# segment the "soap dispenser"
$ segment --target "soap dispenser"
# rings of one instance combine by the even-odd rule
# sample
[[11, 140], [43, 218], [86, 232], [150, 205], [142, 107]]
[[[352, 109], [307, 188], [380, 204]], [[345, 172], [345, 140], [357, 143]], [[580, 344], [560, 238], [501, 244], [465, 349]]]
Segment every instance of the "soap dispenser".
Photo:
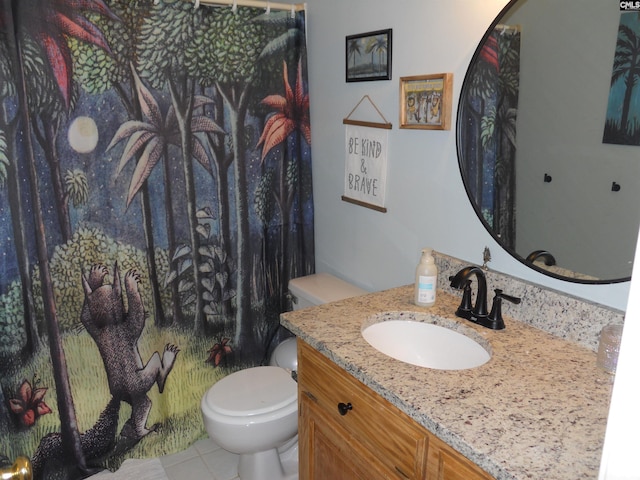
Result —
[[437, 268], [430, 248], [424, 248], [422, 252], [421, 260], [416, 269], [415, 288], [414, 303], [419, 306], [429, 307], [435, 304], [436, 297], [437, 277]]

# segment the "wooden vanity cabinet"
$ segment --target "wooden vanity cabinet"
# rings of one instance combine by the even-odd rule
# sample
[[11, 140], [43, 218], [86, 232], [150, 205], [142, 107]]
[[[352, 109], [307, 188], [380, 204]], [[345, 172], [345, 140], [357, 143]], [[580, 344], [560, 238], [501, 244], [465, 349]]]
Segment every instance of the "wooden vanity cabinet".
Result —
[[494, 479], [467, 459], [437, 438], [393, 405], [347, 373], [303, 341], [298, 340], [299, 439], [299, 480], [369, 480], [388, 479], [489, 480]]

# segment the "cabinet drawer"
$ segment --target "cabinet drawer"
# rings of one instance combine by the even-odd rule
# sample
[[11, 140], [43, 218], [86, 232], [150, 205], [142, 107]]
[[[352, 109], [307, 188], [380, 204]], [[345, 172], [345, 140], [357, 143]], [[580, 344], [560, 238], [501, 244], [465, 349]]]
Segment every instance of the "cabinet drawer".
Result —
[[[298, 377], [300, 397], [305, 396], [311, 400], [333, 420], [355, 437], [367, 448], [371, 451], [392, 471], [397, 472], [399, 478], [423, 479], [427, 458], [428, 438], [425, 431], [404, 413], [337, 366], [304, 342], [298, 340]], [[350, 405], [350, 409], [340, 413], [338, 404]]]

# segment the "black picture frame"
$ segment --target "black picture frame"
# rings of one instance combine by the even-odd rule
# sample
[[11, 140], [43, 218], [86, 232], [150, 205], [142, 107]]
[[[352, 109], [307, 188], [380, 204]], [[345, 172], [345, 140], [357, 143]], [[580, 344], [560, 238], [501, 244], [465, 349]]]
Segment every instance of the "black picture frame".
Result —
[[354, 82], [384, 80], [391, 80], [392, 76], [392, 28], [364, 33], [346, 36], [345, 49], [345, 64], [346, 82]]

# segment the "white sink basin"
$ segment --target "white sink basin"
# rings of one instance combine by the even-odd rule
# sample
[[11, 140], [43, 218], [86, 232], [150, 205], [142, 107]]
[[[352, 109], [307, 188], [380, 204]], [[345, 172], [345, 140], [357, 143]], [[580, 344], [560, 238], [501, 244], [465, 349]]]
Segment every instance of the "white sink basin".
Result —
[[487, 350], [476, 341], [461, 333], [439, 325], [412, 320], [395, 320], [391, 319], [366, 326], [362, 329], [362, 335], [369, 344], [382, 353], [398, 360], [414, 365], [443, 370], [459, 370], [468, 369], [480, 366], [489, 361], [490, 355]]

